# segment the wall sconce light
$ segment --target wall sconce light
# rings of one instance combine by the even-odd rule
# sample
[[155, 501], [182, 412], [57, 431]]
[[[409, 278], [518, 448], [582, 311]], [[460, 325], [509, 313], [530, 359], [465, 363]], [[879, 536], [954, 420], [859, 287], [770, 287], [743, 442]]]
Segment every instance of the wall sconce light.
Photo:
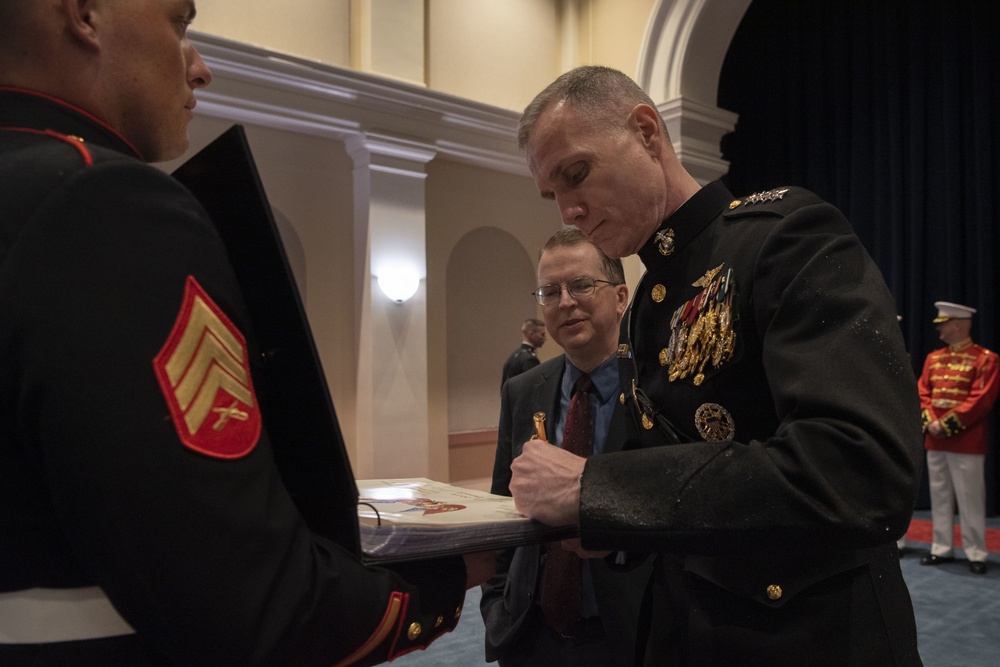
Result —
[[383, 269], [377, 277], [378, 286], [385, 296], [397, 303], [402, 303], [413, 296], [419, 287], [420, 278], [416, 271], [408, 267], [402, 266], [394, 266]]

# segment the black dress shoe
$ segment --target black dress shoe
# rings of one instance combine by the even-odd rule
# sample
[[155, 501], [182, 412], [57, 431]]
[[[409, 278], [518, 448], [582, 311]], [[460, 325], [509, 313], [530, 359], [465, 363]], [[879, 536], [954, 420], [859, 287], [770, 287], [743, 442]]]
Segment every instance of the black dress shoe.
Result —
[[953, 561], [955, 559], [952, 557], [946, 557], [929, 554], [930, 555], [923, 556], [920, 560], [920, 565], [937, 565]]
[[987, 566], [985, 562], [977, 561], [970, 561], [969, 568], [972, 573], [979, 575], [985, 574], [987, 571]]

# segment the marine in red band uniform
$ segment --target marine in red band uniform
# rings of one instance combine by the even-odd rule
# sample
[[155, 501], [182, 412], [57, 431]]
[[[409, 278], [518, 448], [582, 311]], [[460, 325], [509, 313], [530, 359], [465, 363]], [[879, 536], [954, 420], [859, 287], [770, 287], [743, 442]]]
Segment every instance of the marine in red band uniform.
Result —
[[[296, 665], [373, 664], [425, 646], [456, 625], [466, 589], [487, 579], [458, 558], [416, 563], [392, 570], [365, 567], [357, 557], [356, 490], [348, 464], [323, 471], [324, 484], [345, 491], [342, 502], [329, 508], [332, 529], [319, 536], [307, 523], [274, 456], [300, 462], [304, 443], [279, 440], [280, 425], [303, 414], [270, 415], [273, 392], [245, 297], [216, 228], [196, 198], [175, 179], [144, 162], [177, 158], [185, 149], [195, 90], [209, 84], [211, 74], [185, 33], [195, 11], [191, 0], [0, 0], [0, 660], [1, 665]], [[339, 437], [323, 443], [343, 452]]]
[[958, 504], [963, 547], [973, 573], [986, 573], [984, 460], [988, 447], [988, 415], [998, 395], [998, 354], [972, 342], [970, 332], [974, 308], [948, 302], [935, 302], [939, 315], [934, 319], [941, 339], [948, 345], [927, 355], [918, 384], [920, 394], [925, 447], [927, 456], [933, 524], [933, 542], [930, 554], [921, 559], [921, 565], [934, 565], [953, 560], [953, 519], [956, 499]]

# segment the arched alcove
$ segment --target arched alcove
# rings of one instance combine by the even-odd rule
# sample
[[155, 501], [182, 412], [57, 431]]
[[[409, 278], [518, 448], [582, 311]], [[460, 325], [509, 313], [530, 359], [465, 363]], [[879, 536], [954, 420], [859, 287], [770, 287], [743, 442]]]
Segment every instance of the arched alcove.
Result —
[[456, 244], [448, 260], [447, 273], [448, 408], [449, 433], [496, 428], [499, 412], [499, 394], [502, 366], [505, 359], [520, 343], [520, 326], [524, 319], [537, 316], [536, 307], [529, 294], [535, 286], [534, 262], [520, 241], [508, 232], [495, 227], [481, 227], [466, 233]]

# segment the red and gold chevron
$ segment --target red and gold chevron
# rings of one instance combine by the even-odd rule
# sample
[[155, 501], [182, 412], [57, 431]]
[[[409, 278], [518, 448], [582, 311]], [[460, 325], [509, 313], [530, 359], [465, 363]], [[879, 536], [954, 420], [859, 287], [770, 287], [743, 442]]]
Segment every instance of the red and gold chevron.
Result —
[[192, 276], [187, 276], [182, 306], [168, 339], [153, 361], [154, 370], [171, 413], [178, 436], [185, 445], [198, 452], [218, 458], [238, 458], [252, 451], [259, 439], [262, 423], [259, 407], [253, 388], [245, 339], [241, 333]]

